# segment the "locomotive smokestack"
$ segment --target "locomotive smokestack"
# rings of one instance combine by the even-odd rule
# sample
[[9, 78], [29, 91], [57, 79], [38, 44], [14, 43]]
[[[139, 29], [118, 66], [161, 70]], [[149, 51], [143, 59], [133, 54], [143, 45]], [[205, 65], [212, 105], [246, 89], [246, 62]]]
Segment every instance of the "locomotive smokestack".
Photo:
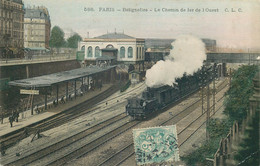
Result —
[[188, 35], [184, 35], [179, 37], [172, 43], [173, 48], [170, 52], [170, 55], [163, 60], [160, 61], [155, 64], [151, 69], [147, 70], [146, 75], [146, 85], [149, 87], [167, 85], [172, 86], [174, 82], [175, 84], [175, 79], [179, 77], [182, 77], [185, 72], [189, 75], [189, 74], [193, 74], [196, 71], [203, 65], [203, 61], [206, 60], [205, 45], [200, 39], [193, 36]]

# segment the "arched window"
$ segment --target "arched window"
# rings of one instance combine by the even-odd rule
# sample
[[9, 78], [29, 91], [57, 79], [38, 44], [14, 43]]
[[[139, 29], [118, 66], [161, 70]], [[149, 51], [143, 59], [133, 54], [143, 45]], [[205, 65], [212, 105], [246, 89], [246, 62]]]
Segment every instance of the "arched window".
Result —
[[110, 44], [105, 47], [107, 48], [114, 48], [114, 46]]
[[100, 49], [97, 45], [97, 47], [95, 47], [95, 57], [100, 57]]
[[132, 58], [133, 56], [133, 48], [132, 47], [128, 47], [128, 58]]
[[125, 47], [121, 47], [120, 50], [120, 58], [125, 58]]
[[87, 57], [92, 57], [93, 56], [92, 51], [92, 47], [90, 45], [88, 48]]
[[85, 46], [82, 46], [81, 49], [81, 51], [85, 51]]

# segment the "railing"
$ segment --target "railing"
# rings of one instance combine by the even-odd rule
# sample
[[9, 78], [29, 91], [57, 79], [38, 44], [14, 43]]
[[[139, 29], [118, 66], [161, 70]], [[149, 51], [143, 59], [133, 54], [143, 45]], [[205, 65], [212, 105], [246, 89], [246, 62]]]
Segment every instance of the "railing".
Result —
[[21, 59], [17, 58], [11, 59], [5, 58], [1, 58], [0, 61], [0, 65], [2, 66], [6, 66], [22, 64], [27, 64], [40, 63], [44, 63], [58, 61], [72, 60], [76, 60], [76, 55], [71, 53], [63, 53], [55, 54], [56, 53], [52, 54], [36, 55], [26, 55], [25, 58]]
[[232, 160], [232, 155], [234, 154], [231, 152], [235, 150], [232, 150], [232, 143], [233, 145], [235, 140], [236, 142], [238, 138], [241, 133], [239, 130], [239, 124], [236, 122], [235, 122], [229, 132], [226, 138], [222, 138], [220, 141], [218, 150], [217, 151], [214, 156], [214, 166], [219, 166], [228, 164], [228, 161], [226, 160]]

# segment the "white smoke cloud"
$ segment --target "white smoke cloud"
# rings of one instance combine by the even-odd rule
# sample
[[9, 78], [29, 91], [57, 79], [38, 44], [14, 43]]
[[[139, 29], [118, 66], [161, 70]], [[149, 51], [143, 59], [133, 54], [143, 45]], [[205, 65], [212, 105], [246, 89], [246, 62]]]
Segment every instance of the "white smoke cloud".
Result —
[[170, 55], [163, 60], [157, 62], [151, 69], [147, 70], [146, 75], [146, 85], [149, 87], [165, 85], [169, 85], [172, 86], [175, 81], [175, 78], [182, 77], [185, 72], [188, 74], [192, 74], [200, 68], [203, 64], [203, 60], [206, 60], [205, 45], [199, 38], [189, 35], [183, 35], [179, 37], [172, 43], [173, 48], [170, 52]]

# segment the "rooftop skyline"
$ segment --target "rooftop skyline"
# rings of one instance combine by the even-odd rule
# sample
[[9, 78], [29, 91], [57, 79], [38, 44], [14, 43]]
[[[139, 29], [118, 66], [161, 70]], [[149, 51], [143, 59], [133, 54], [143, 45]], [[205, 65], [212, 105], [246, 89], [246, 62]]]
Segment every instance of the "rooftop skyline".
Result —
[[52, 27], [56, 25], [61, 27], [66, 32], [77, 32], [84, 38], [90, 37], [91, 38], [105, 34], [108, 32], [123, 32], [128, 35], [139, 38], [161, 38], [166, 39], [175, 38], [180, 35], [185, 34], [193, 35], [202, 38], [217, 39], [217, 44], [222, 47], [243, 48], [259, 48], [260, 38], [260, 5], [258, 0], [248, 0], [228, 1], [220, 0], [216, 1], [208, 0], [197, 0], [193, 1], [179, 0], [172, 1], [168, 0], [143, 0], [137, 1], [127, 0], [123, 1], [115, 0], [56, 0], [24, 0], [25, 7], [29, 6], [45, 6], [49, 10]]

